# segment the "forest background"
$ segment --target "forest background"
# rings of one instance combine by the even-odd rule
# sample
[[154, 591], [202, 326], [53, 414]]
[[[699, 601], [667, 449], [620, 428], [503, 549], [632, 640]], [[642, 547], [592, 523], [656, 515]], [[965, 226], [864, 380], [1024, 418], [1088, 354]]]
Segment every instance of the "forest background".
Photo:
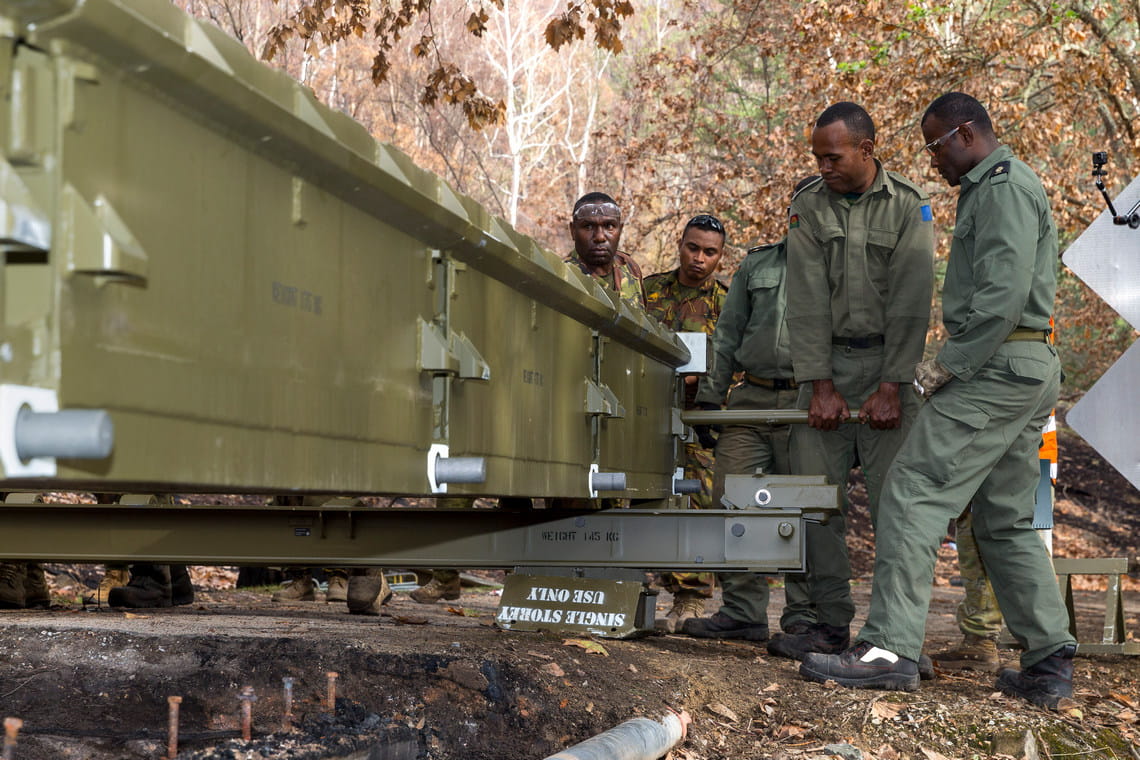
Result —
[[[558, 255], [571, 247], [566, 226], [572, 201], [587, 191], [606, 191], [620, 202], [627, 218], [621, 246], [649, 273], [674, 268], [678, 235], [689, 216], [709, 211], [726, 221], [729, 243], [721, 274], [727, 282], [749, 247], [783, 237], [790, 190], [798, 179], [816, 172], [808, 143], [812, 122], [827, 105], [844, 99], [866, 106], [877, 126], [877, 155], [886, 166], [926, 188], [933, 200], [940, 276], [948, 253], [957, 194], [930, 168], [918, 122], [929, 101], [949, 90], [967, 91], [988, 106], [1000, 139], [1038, 172], [1050, 196], [1063, 250], [1105, 209], [1091, 177], [1093, 150], [1110, 153], [1108, 191], [1114, 199], [1140, 169], [1140, 55], [1140, 0], [1021, 0], [850, 1], [802, 0], [280, 0], [174, 0], [197, 17], [211, 20], [257, 55], [312, 88], [320, 100], [360, 121], [379, 141], [390, 143]], [[1071, 398], [1087, 389], [1136, 337], [1132, 328], [1058, 262], [1060, 275], [1056, 319], [1066, 379], [1063, 395]]]

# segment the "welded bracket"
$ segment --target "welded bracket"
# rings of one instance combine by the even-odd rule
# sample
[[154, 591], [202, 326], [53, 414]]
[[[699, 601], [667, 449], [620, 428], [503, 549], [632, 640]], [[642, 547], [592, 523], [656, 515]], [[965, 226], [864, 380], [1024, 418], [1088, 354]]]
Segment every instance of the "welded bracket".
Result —
[[595, 415], [612, 418], [625, 418], [625, 409], [611, 389], [604, 384], [595, 382], [587, 377], [584, 381], [584, 410], [587, 415]]

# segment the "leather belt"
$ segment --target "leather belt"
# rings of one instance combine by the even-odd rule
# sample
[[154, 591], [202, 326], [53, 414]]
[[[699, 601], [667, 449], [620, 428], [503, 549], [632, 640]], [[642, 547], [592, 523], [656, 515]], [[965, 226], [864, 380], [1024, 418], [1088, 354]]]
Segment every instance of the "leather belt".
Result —
[[1051, 330], [1037, 330], [1019, 327], [1014, 329], [1004, 342], [1025, 341], [1042, 342], [1049, 343]]
[[883, 346], [885, 342], [884, 335], [870, 335], [872, 336], [850, 337], [846, 337], [832, 336], [832, 345], [858, 349], [862, 349]]
[[754, 385], [774, 390], [793, 390], [799, 387], [798, 383], [792, 379], [779, 378], [773, 379], [760, 377], [745, 373], [744, 378], [748, 383]]

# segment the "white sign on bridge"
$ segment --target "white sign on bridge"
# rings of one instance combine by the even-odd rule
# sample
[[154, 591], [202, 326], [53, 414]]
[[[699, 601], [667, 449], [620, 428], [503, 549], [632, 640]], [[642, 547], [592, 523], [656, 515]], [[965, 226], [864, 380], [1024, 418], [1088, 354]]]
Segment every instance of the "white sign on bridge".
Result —
[[[1135, 433], [1140, 426], [1140, 405], [1137, 393], [1140, 381], [1140, 350], [1135, 343], [1098, 381], [1067, 414], [1065, 421], [1136, 487], [1140, 489], [1140, 437]], [[1140, 230], [1113, 223], [1112, 215], [1106, 209], [1065, 252], [1062, 261], [1134, 328], [1140, 327]], [[1136, 178], [1113, 202], [1118, 214], [1126, 213], [1140, 198], [1140, 178]]]

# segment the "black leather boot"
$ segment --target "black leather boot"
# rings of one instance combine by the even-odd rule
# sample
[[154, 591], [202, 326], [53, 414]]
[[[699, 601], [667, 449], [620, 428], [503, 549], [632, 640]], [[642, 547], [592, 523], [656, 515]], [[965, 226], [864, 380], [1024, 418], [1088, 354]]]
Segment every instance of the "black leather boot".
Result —
[[1057, 650], [1043, 660], [1023, 670], [1005, 669], [999, 675], [996, 685], [999, 690], [1008, 695], [1021, 697], [1036, 705], [1050, 709], [1056, 709], [1060, 699], [1072, 697], [1073, 657], [1077, 647], [1071, 643]]

